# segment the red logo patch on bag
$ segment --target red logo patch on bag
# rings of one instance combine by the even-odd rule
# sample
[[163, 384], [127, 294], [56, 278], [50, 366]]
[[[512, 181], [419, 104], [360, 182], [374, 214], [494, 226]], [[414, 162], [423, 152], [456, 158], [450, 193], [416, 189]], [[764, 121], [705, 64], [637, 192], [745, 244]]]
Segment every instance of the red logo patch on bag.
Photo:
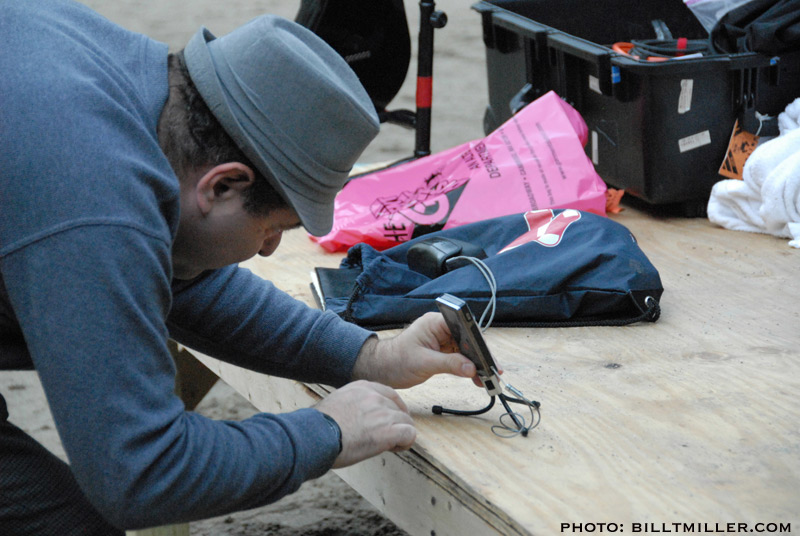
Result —
[[554, 216], [554, 210], [548, 210], [530, 211], [524, 214], [529, 230], [502, 249], [498, 253], [503, 253], [530, 242], [536, 242], [546, 247], [555, 247], [560, 243], [568, 227], [573, 223], [581, 218], [581, 214], [578, 210], [567, 209]]

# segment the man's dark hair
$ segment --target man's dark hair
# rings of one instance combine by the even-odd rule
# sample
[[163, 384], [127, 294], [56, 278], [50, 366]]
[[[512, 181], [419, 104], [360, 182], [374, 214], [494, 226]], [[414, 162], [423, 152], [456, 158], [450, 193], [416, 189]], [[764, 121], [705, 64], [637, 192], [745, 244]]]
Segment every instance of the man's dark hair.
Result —
[[158, 136], [162, 148], [179, 178], [183, 181], [189, 174], [207, 166], [213, 166], [229, 162], [240, 162], [251, 168], [255, 175], [255, 183], [243, 192], [245, 211], [256, 216], [263, 216], [275, 209], [289, 207], [287, 203], [243, 153], [213, 115], [191, 80], [181, 51], [168, 57], [170, 95], [158, 123]]

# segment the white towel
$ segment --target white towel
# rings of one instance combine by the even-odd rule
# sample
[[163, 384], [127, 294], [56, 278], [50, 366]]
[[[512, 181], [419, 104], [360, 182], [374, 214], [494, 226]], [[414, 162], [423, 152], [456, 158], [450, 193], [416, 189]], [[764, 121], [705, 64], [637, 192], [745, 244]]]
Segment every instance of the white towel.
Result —
[[715, 183], [712, 189], [707, 210], [707, 214], [710, 221], [727, 229], [741, 231], [766, 233], [763, 219], [758, 212], [761, 202], [761, 194], [742, 180], [728, 179]]
[[797, 147], [794, 153], [778, 165], [767, 177], [761, 190], [762, 202], [759, 213], [763, 219], [765, 228], [768, 233], [778, 236], [793, 238], [789, 245], [800, 248], [800, 147]]
[[778, 115], [778, 122], [780, 134], [785, 134], [794, 129], [800, 128], [800, 98], [796, 99], [786, 107], [785, 111]]
[[746, 161], [743, 171], [743, 180], [723, 180], [714, 185], [708, 204], [708, 214], [709, 220], [727, 229], [765, 233], [792, 239], [789, 244], [800, 249], [800, 127], [759, 145]]
[[743, 170], [743, 180], [749, 183], [756, 189], [760, 191], [771, 172], [785, 160], [800, 150], [800, 129], [795, 129], [785, 134], [761, 143], [756, 148], [746, 161]]

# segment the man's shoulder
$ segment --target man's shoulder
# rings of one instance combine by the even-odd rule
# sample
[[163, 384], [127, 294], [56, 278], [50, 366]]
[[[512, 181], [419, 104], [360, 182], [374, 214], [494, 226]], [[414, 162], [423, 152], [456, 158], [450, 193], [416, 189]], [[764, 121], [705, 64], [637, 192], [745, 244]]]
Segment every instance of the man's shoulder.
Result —
[[[128, 30], [110, 21], [82, 4], [64, 0], [27, 0], [23, 2], [0, 0], [3, 16], [0, 20], [0, 63], [4, 77], [0, 84], [4, 95], [10, 96], [5, 104], [30, 104], [37, 101], [43, 105], [51, 103], [65, 111], [81, 107], [82, 102], [73, 97], [75, 93], [104, 93], [117, 100], [127, 100], [134, 104], [153, 97], [166, 99], [166, 66], [167, 46], [142, 35]], [[153, 77], [163, 78], [162, 84], [153, 91]], [[102, 106], [102, 100], [96, 100], [94, 106]]]

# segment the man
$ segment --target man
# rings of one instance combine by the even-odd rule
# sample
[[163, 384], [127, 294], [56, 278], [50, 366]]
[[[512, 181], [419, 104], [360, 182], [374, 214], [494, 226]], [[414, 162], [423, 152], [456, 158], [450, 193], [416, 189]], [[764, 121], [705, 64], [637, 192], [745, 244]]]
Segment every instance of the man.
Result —
[[[379, 129], [370, 100], [343, 60], [312, 33], [284, 19], [261, 17], [218, 40], [202, 28], [181, 54], [168, 57], [166, 46], [113, 25], [84, 6], [65, 0], [0, 0], [0, 335], [0, 367], [37, 369], [71, 466], [67, 467], [9, 421], [5, 402], [0, 396], [0, 534], [117, 535], [123, 530], [192, 520], [263, 505], [297, 489], [303, 481], [383, 452], [410, 448], [415, 438], [414, 422], [394, 388], [411, 387], [440, 372], [472, 377], [476, 369], [463, 355], [441, 351], [452, 342], [440, 315], [426, 315], [394, 339], [382, 339], [333, 315], [308, 308], [235, 264], [254, 255], [271, 255], [285, 230], [301, 225], [318, 236], [331, 228], [333, 199], [356, 159]], [[170, 337], [215, 357], [258, 371], [341, 387], [315, 407], [280, 415], [260, 414], [241, 422], [215, 422], [185, 411], [174, 390], [174, 367], [165, 342]]]

